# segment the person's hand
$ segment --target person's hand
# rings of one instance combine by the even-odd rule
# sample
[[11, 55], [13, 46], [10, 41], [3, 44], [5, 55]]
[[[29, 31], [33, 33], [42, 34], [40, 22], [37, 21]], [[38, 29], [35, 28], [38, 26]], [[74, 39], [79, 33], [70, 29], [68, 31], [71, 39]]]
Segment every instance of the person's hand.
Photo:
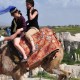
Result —
[[17, 30], [16, 33], [19, 34], [23, 31], [23, 28], [21, 28]]
[[30, 13], [31, 13], [34, 8], [32, 7], [31, 6]]

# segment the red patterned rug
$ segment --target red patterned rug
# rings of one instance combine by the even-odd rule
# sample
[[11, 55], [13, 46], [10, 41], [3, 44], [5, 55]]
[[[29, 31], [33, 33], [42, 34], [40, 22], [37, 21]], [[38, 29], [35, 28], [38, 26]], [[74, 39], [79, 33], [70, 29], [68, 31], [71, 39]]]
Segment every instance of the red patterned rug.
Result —
[[24, 38], [21, 40], [20, 44], [24, 49], [26, 53], [27, 56], [31, 56], [28, 58], [28, 65], [29, 67], [33, 65], [37, 62], [39, 62], [43, 60], [43, 58], [44, 58], [48, 55], [53, 51], [59, 48], [61, 44], [56, 37], [54, 31], [53, 33], [52, 29], [50, 29], [46, 27], [45, 28], [41, 28], [40, 30], [41, 31], [37, 33], [32, 36], [34, 40], [36, 48], [37, 48], [37, 51], [31, 54], [30, 55], [30, 50], [31, 48], [28, 42], [29, 41], [25, 41]]

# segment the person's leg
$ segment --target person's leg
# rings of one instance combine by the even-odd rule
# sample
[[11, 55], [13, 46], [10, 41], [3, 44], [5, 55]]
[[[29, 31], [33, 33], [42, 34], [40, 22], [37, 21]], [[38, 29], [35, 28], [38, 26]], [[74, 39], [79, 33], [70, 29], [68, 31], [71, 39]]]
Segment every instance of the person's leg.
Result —
[[20, 44], [20, 38], [15, 38], [14, 41], [14, 45], [20, 52], [21, 53], [22, 53], [24, 59], [27, 59], [27, 57], [24, 50], [20, 45], [19, 42]]
[[39, 30], [35, 28], [31, 28], [31, 29], [27, 31], [25, 35], [27, 39], [28, 39], [32, 46], [32, 51], [34, 52], [36, 50], [34, 41], [32, 37], [32, 35], [38, 32], [39, 32]]
[[26, 37], [30, 43], [32, 47], [32, 48], [33, 53], [36, 49], [35, 48], [35, 44], [33, 40], [32, 36], [27, 33], [26, 36], [28, 37]]

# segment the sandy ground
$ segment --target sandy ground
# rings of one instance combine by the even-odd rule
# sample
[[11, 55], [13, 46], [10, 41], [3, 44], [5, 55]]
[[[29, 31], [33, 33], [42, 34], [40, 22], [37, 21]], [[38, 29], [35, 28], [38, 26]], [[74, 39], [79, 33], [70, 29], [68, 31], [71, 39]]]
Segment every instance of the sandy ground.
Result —
[[48, 80], [50, 79], [46, 79], [34, 78], [27, 78], [27, 80]]
[[[8, 76], [0, 75], [0, 80], [14, 80], [12, 78]], [[38, 78], [26, 78], [26, 80], [50, 80], [48, 79], [44, 79], [40, 78], [42, 79]]]

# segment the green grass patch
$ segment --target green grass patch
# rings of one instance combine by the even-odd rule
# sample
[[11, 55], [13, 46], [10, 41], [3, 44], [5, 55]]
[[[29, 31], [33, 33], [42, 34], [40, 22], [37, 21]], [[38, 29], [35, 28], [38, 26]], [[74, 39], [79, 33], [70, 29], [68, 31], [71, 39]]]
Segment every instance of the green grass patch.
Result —
[[4, 30], [0, 30], [0, 35], [4, 35], [5, 31]]
[[80, 80], [80, 79], [72, 78], [69, 80]]
[[53, 26], [53, 30], [56, 32], [71, 32], [72, 34], [79, 33], [80, 33], [80, 27], [61, 27], [55, 28], [57, 27], [54, 28]]
[[57, 78], [53, 76], [51, 76], [46, 72], [42, 71], [44, 72], [38, 72], [38, 74], [33, 77], [37, 78], [41, 78], [39, 77], [46, 79], [53, 80], [57, 80]]
[[[43, 72], [39, 72], [36, 76], [33, 77], [36, 78], [40, 78], [40, 77], [45, 79], [52, 80], [57, 80], [57, 77], [51, 76], [46, 72], [44, 70]], [[72, 78], [70, 79], [68, 80], [80, 80], [80, 79]]]

